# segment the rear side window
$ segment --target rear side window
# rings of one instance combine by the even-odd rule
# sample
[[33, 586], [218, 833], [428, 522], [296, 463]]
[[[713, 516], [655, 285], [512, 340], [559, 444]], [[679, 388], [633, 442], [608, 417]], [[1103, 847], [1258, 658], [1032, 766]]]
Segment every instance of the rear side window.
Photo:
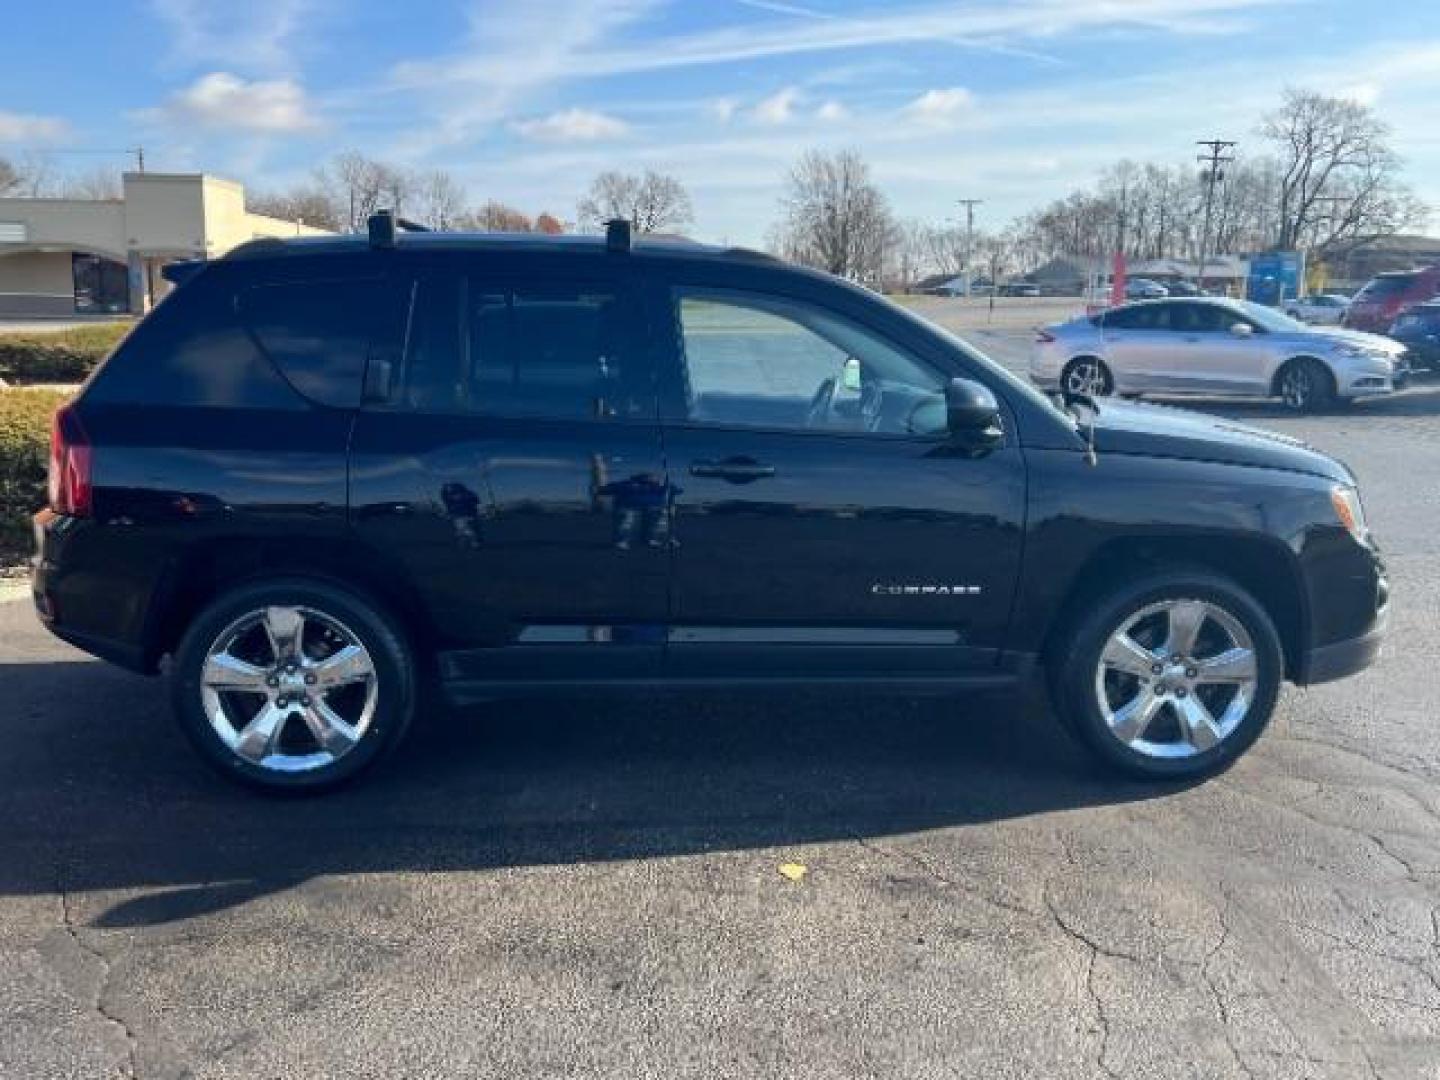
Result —
[[646, 411], [644, 378], [637, 378], [637, 359], [626, 344], [634, 339], [634, 316], [625, 297], [610, 286], [554, 282], [501, 289], [479, 281], [470, 283], [468, 306], [470, 396], [472, 409], [486, 414], [574, 419], [597, 419], [644, 415]]
[[240, 298], [240, 313], [246, 329], [291, 385], [308, 399], [330, 407], [358, 408], [368, 350], [388, 293], [382, 281], [332, 280], [259, 285], [244, 292]]
[[1167, 329], [1169, 325], [1169, 304], [1149, 303], [1131, 307], [1121, 308], [1109, 313], [1102, 313], [1101, 325], [1109, 328], [1131, 330], [1160, 330]]

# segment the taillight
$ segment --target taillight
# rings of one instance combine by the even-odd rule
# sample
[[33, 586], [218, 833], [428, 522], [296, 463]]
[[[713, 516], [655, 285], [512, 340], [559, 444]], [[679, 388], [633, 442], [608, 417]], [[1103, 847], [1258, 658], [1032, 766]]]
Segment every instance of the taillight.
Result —
[[1040, 344], [1046, 344], [1054, 342], [1056, 339], [1054, 335], [1043, 329], [1036, 329], [1035, 343]]
[[48, 482], [50, 508], [56, 513], [71, 516], [88, 516], [92, 510], [92, 448], [73, 406], [64, 406], [55, 413], [53, 420]]

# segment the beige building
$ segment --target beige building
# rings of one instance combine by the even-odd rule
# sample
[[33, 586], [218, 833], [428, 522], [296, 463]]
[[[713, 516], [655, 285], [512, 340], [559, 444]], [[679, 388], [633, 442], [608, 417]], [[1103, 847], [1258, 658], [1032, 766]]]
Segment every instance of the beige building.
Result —
[[323, 234], [327, 231], [246, 211], [243, 186], [230, 180], [200, 174], [146, 173], [125, 173], [122, 198], [111, 200], [0, 198], [0, 317], [65, 316], [146, 311], [168, 289], [158, 269], [169, 261], [213, 258], [252, 238]]

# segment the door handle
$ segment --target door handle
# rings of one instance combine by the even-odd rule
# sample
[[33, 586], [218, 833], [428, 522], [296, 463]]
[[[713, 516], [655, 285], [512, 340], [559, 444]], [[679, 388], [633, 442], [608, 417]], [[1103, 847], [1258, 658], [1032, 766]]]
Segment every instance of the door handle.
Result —
[[764, 464], [747, 457], [735, 457], [718, 461], [712, 460], [699, 460], [692, 462], [689, 468], [690, 474], [697, 477], [722, 479], [734, 483], [745, 483], [774, 476], [776, 472], [774, 466]]

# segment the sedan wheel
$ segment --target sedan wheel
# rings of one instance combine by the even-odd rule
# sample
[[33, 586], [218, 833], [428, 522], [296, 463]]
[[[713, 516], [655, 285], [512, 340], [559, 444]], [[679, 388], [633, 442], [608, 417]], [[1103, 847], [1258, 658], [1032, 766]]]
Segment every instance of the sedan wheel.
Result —
[[1287, 407], [1296, 412], [1314, 412], [1329, 406], [1334, 398], [1334, 387], [1329, 371], [1318, 362], [1308, 358], [1301, 358], [1288, 363], [1282, 371], [1279, 380], [1279, 389], [1282, 400]]

